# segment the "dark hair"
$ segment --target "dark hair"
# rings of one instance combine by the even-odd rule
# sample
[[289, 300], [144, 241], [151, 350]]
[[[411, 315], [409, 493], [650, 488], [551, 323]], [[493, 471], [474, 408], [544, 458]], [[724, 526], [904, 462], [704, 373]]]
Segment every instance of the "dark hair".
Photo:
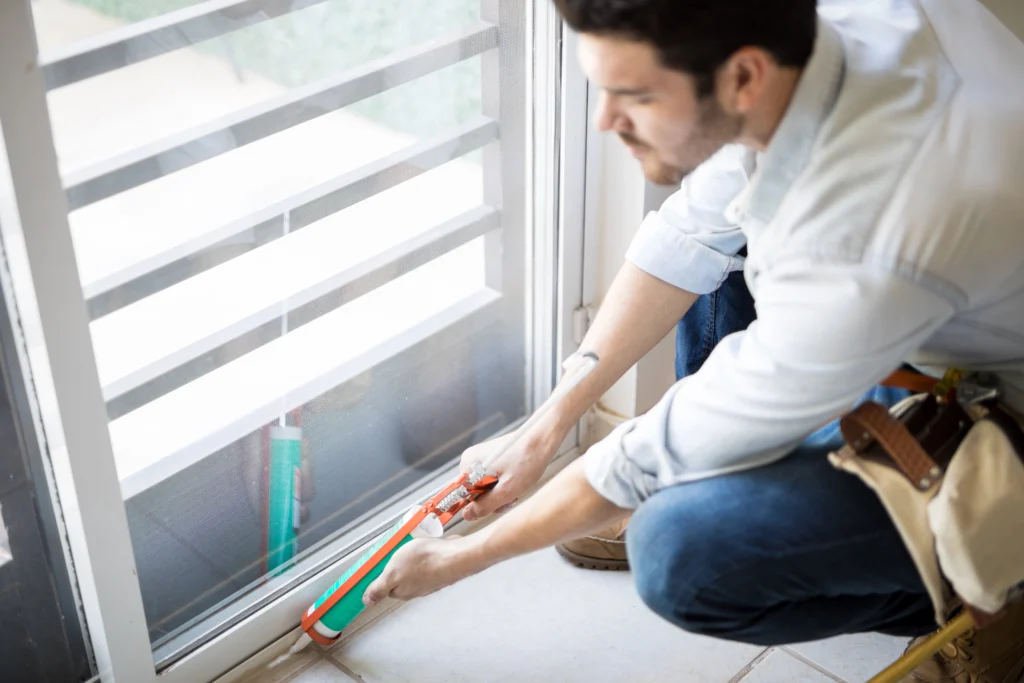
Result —
[[616, 36], [651, 44], [658, 52], [663, 66], [688, 73], [696, 79], [698, 95], [702, 97], [714, 93], [714, 75], [733, 53], [747, 45], [767, 50], [780, 66], [804, 68], [812, 53], [817, 27], [816, 0], [553, 0], [564, 20], [577, 32]]

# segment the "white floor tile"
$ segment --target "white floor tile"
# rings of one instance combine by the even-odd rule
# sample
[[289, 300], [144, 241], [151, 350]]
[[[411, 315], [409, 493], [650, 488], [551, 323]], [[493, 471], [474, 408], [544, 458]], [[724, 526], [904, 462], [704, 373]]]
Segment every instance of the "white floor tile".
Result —
[[745, 676], [738, 683], [835, 683], [834, 680], [781, 650], [774, 650]]
[[434, 595], [407, 604], [334, 648], [330, 654], [369, 683], [507, 683], [527, 683], [544, 681], [622, 683], [725, 683], [757, 656], [763, 649], [690, 635], [657, 618], [640, 602], [628, 573], [595, 572], [572, 567], [549, 549], [501, 565]]
[[288, 683], [355, 683], [354, 680], [328, 661], [324, 660], [304, 671], [294, 678], [290, 679]]
[[795, 645], [789, 648], [824, 669], [851, 683], [860, 683], [868, 680], [886, 667], [903, 654], [909, 639], [886, 636], [879, 634], [855, 634]]

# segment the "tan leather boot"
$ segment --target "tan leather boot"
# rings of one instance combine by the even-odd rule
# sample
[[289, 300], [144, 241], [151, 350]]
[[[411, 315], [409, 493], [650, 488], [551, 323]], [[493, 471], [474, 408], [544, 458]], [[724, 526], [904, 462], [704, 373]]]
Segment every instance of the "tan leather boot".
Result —
[[556, 546], [556, 551], [570, 562], [582, 568], [605, 570], [629, 570], [626, 551], [625, 534], [629, 522], [628, 518], [595, 534], [561, 544]]
[[[976, 632], [972, 630], [950, 643], [939, 653], [916, 669], [903, 683], [1024, 683], [1024, 603], [1018, 603], [1010, 608], [1006, 616], [982, 630]], [[908, 646], [908, 651], [917, 645], [922, 639], [917, 639]]]

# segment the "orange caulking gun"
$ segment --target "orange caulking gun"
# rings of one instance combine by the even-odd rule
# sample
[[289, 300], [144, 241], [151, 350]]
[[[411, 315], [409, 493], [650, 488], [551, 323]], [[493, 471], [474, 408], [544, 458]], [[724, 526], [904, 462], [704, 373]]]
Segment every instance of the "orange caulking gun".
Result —
[[468, 504], [495, 486], [498, 480], [489, 467], [505, 453], [553, 406], [590, 374], [600, 361], [594, 353], [576, 353], [563, 363], [564, 376], [552, 394], [516, 432], [506, 444], [485, 461], [476, 464], [439, 491], [425, 503], [410, 510], [388, 531], [383, 534], [350, 569], [337, 580], [306, 612], [301, 623], [304, 633], [283, 658], [301, 650], [313, 641], [325, 646], [331, 645], [364, 608], [362, 597], [369, 585], [379, 576], [394, 553], [407, 542], [417, 537], [440, 537], [446, 524]]

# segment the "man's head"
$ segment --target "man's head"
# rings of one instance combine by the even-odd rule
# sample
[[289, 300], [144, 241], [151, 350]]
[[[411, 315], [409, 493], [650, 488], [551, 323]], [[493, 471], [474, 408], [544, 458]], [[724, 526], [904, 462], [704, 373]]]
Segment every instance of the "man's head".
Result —
[[565, 21], [580, 34], [579, 58], [585, 74], [602, 91], [595, 122], [599, 130], [616, 132], [641, 162], [646, 177], [657, 184], [677, 184], [724, 145], [747, 138], [755, 142], [774, 112], [773, 129], [802, 69], [810, 58], [816, 33], [816, 0], [553, 0]]

